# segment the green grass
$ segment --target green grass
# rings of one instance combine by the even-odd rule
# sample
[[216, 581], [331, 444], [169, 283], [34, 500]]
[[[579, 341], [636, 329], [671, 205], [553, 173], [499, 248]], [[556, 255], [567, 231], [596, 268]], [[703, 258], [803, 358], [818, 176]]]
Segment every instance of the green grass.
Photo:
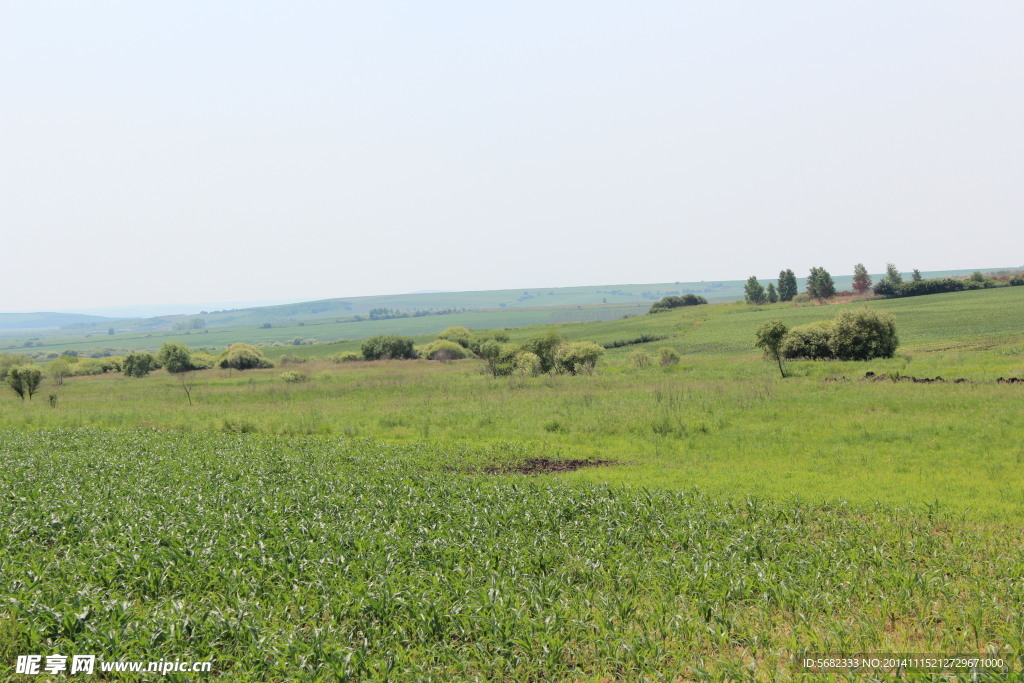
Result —
[[750, 497], [734, 504], [692, 490], [678, 493], [599, 486], [580, 487], [538, 478], [461, 475], [464, 467], [523, 457], [519, 448], [455, 449], [424, 445], [391, 446], [359, 440], [78, 430], [5, 434], [0, 478], [0, 570], [7, 599], [0, 607], [0, 653], [100, 653], [108, 660], [213, 660], [218, 677], [228, 680], [634, 680], [787, 678], [799, 672], [792, 660], [811, 652], [999, 652], [1010, 658], [1021, 650], [1024, 557], [1019, 536], [966, 525], [945, 515], [882, 508], [867, 516], [845, 506], [818, 506]]

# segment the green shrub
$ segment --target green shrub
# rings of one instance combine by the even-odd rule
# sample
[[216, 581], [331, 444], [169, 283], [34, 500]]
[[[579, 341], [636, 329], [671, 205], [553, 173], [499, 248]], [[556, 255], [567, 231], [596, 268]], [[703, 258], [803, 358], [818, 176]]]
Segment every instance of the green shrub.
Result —
[[239, 343], [232, 344], [223, 352], [218, 361], [219, 368], [241, 370], [273, 367], [273, 363], [264, 357], [263, 352], [251, 344]]
[[1008, 284], [1011, 286], [1024, 286], [1024, 276], [1015, 276], [1009, 280]]
[[286, 371], [280, 374], [280, 379], [286, 383], [301, 383], [309, 381], [309, 375], [305, 373], [293, 371]]
[[330, 361], [337, 364], [360, 361], [364, 360], [363, 356], [358, 353], [350, 351], [343, 352], [339, 352], [328, 357]]
[[487, 371], [494, 376], [510, 375], [514, 369], [515, 356], [521, 350], [515, 344], [499, 342], [493, 338], [484, 342], [481, 346], [481, 355], [484, 360]]
[[393, 335], [379, 335], [366, 340], [361, 344], [362, 355], [367, 360], [394, 359], [408, 359], [417, 358], [412, 338]]
[[795, 327], [789, 330], [784, 339], [781, 348], [782, 356], [787, 359], [816, 359], [831, 358], [831, 352], [829, 344], [831, 321], [819, 321]]
[[8, 354], [0, 354], [0, 381], [5, 381], [10, 368], [19, 365], [29, 364], [33, 361], [27, 354]]
[[451, 341], [456, 343], [464, 348], [470, 348], [472, 340], [472, 335], [469, 329], [463, 326], [450, 326], [441, 332], [438, 336], [439, 339]]
[[654, 361], [653, 356], [645, 349], [636, 349], [626, 356], [631, 365], [636, 368], [644, 368], [652, 365]]
[[513, 363], [513, 371], [515, 375], [526, 377], [535, 377], [539, 375], [541, 371], [541, 365], [539, 357], [535, 354], [527, 351], [521, 351], [514, 356]]
[[122, 371], [125, 376], [139, 378], [144, 377], [157, 367], [157, 363], [156, 358], [153, 354], [143, 351], [129, 353], [125, 356], [122, 363]]
[[454, 360], [466, 358], [473, 356], [472, 352], [458, 343], [447, 339], [440, 338], [418, 349], [420, 357], [444, 362]]
[[570, 342], [559, 346], [555, 352], [555, 368], [557, 372], [574, 375], [581, 374], [591, 374], [595, 368], [599, 360], [605, 352], [604, 348], [594, 342]]
[[648, 313], [658, 313], [680, 307], [684, 307], [707, 304], [708, 302], [704, 297], [692, 294], [686, 294], [681, 296], [667, 296], [652, 305]]
[[535, 336], [525, 342], [522, 347], [523, 350], [533, 353], [538, 356], [541, 364], [541, 373], [547, 373], [555, 369], [555, 353], [557, 348], [563, 344], [564, 340], [555, 330], [550, 330], [543, 334]]
[[872, 309], [864, 308], [856, 311], [847, 310], [840, 313], [831, 325], [830, 336], [828, 343], [832, 357], [841, 360], [868, 360], [874, 358], [892, 358], [899, 343], [897, 337], [894, 318], [891, 314], [880, 313]]
[[660, 347], [658, 351], [659, 364], [663, 367], [666, 367], [677, 364], [681, 361], [681, 356], [679, 352], [670, 347]]
[[282, 366], [292, 364], [299, 364], [306, 363], [308, 359], [297, 356], [285, 354], [281, 356], [278, 360], [278, 364]]

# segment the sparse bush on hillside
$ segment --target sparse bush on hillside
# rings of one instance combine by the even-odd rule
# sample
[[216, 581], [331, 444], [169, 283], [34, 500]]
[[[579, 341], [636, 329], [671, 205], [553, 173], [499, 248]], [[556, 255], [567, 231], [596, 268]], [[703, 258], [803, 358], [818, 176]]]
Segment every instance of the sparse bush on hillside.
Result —
[[293, 371], [286, 371], [280, 374], [280, 378], [283, 382], [295, 384], [296, 383], [301, 383], [309, 381], [309, 376], [305, 373]]
[[658, 351], [658, 355], [659, 363], [662, 367], [666, 367], [677, 364], [681, 361], [681, 353], [670, 347], [661, 347]]
[[225, 350], [218, 361], [219, 368], [228, 369], [243, 370], [273, 367], [273, 363], [267, 359], [259, 349], [249, 344], [241, 343], [233, 343]]
[[338, 364], [342, 363], [355, 362], [364, 360], [363, 356], [358, 353], [350, 351], [343, 351], [329, 356], [329, 360], [334, 363]]
[[604, 348], [592, 342], [570, 342], [559, 346], [555, 352], [555, 370], [560, 373], [567, 373], [572, 375], [585, 374], [591, 374], [595, 368], [598, 362], [605, 352]]
[[367, 360], [396, 359], [396, 360], [417, 358], [412, 338], [393, 335], [379, 335], [365, 340], [361, 346], [363, 357]]
[[626, 356], [629, 362], [634, 368], [644, 368], [653, 364], [654, 359], [650, 352], [642, 348], [640, 349], [636, 349]]
[[285, 354], [281, 356], [278, 360], [278, 364], [282, 366], [286, 365], [307, 363], [307, 359], [299, 356]]

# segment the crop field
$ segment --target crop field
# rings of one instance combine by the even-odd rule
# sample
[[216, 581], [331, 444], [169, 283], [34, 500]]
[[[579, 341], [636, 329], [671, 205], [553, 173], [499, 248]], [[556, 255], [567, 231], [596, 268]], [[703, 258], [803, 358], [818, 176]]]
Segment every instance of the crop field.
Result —
[[[611, 346], [592, 376], [488, 377], [477, 360], [332, 363], [325, 356], [360, 342], [269, 350], [279, 367], [262, 370], [206, 370], [190, 374], [191, 406], [178, 378], [160, 371], [141, 379], [112, 375], [69, 378], [23, 403], [6, 390], [0, 405], [0, 667], [24, 652], [102, 652], [107, 659], [211, 659], [218, 679], [235, 680], [788, 680], [808, 675], [792, 662], [809, 653], [897, 652], [998, 654], [1017, 664], [1024, 645], [1024, 466], [1023, 385], [996, 382], [999, 377], [1024, 377], [1024, 286], [862, 304], [893, 313], [903, 344], [891, 360], [792, 362], [786, 379], [753, 348], [754, 329], [773, 317], [791, 326], [833, 317], [841, 306], [716, 304], [610, 321], [565, 323], [554, 328], [567, 338]], [[667, 346], [681, 352], [678, 365], [634, 367], [629, 354]], [[520, 342], [548, 328], [507, 329]], [[283, 381], [285, 371], [300, 373], [303, 381]], [[947, 381], [898, 381], [901, 376]]]

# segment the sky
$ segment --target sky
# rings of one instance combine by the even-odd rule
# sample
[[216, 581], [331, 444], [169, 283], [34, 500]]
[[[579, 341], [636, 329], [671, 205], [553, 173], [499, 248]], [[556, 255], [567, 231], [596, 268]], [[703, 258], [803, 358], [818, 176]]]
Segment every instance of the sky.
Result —
[[74, 310], [190, 302], [300, 300], [432, 290], [469, 290], [775, 277], [783, 267], [802, 275], [814, 265], [847, 275], [859, 261], [877, 273], [891, 260], [905, 271], [1024, 265], [1024, 2], [668, 2], [351, 2], [293, 1], [147, 2], [0, 0], [0, 311]]

